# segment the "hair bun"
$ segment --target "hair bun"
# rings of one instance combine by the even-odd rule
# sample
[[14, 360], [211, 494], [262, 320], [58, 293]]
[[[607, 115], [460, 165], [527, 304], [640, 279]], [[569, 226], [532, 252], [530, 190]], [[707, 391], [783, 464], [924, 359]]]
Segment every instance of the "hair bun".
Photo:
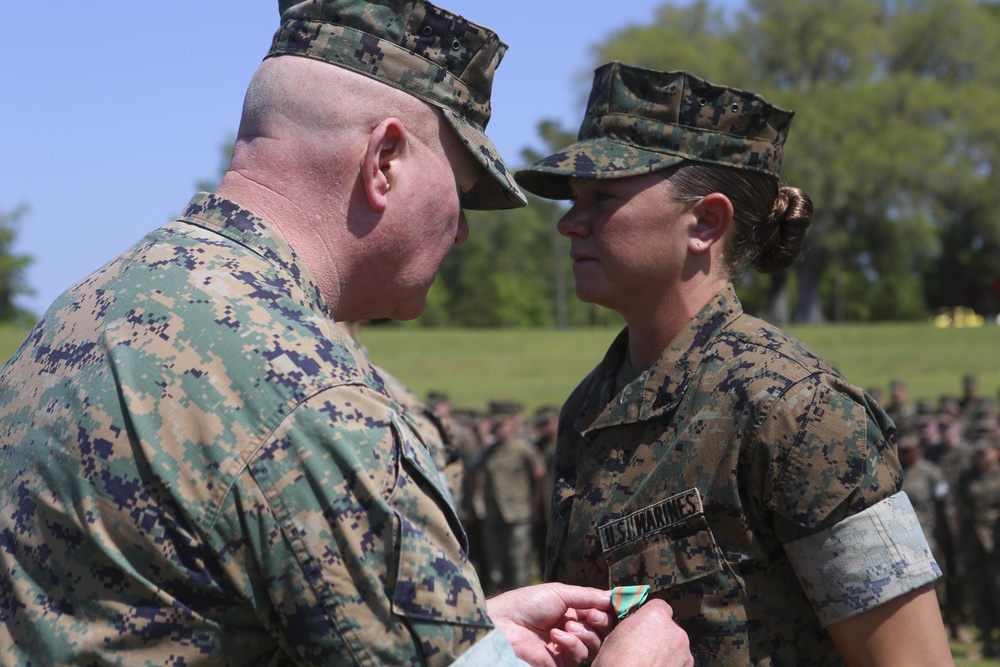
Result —
[[805, 237], [805, 233], [812, 219], [813, 206], [810, 197], [798, 187], [781, 186], [772, 208], [767, 227], [772, 229], [770, 236], [761, 243], [759, 254], [755, 262], [755, 268], [761, 273], [775, 273], [788, 268], [799, 255]]

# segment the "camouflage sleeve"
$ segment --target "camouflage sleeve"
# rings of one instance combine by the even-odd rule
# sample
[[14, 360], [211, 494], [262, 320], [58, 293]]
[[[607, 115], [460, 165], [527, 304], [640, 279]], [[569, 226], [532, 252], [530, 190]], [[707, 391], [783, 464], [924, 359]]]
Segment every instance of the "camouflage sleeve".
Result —
[[760, 468], [766, 470], [761, 488], [757, 490], [770, 515], [770, 522], [779, 540], [787, 543], [825, 529], [853, 514], [859, 513], [901, 490], [901, 469], [894, 450], [864, 401], [847, 394], [823, 376], [812, 376], [797, 383], [777, 400], [764, 417], [757, 436], [756, 454], [763, 459]]
[[217, 546], [234, 581], [239, 582], [259, 617], [300, 664], [363, 665], [448, 665], [490, 633], [492, 628], [481, 587], [464, 550], [464, 533], [445, 497], [435, 465], [411, 426], [400, 417], [387, 397], [362, 386], [345, 386], [325, 390], [307, 399], [277, 426], [258, 451], [249, 454], [248, 466], [230, 492], [212, 534], [239, 535], [241, 539]]
[[830, 528], [785, 545], [785, 551], [822, 626], [826, 627], [871, 609], [935, 580], [943, 574], [932, 555], [914, 511], [905, 493], [900, 492], [858, 514], [848, 517]]
[[940, 574], [906, 495], [900, 492], [901, 471], [895, 451], [888, 441], [873, 409], [863, 395], [855, 395], [835, 377], [813, 376], [794, 385], [770, 407], [757, 436], [758, 454], [766, 457], [768, 471], [762, 492], [774, 531], [782, 543], [803, 588], [824, 627], [856, 615], [934, 580]]

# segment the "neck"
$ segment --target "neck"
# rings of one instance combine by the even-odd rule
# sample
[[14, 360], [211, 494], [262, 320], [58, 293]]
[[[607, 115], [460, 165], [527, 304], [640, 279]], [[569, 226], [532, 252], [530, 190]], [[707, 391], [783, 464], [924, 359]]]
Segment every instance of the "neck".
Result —
[[305, 210], [280, 193], [259, 183], [236, 171], [228, 171], [214, 194], [233, 201], [258, 215], [280, 234], [304, 263], [312, 278], [317, 284], [331, 314], [336, 319], [348, 319], [337, 316], [341, 300], [341, 293], [336, 262], [330, 240], [318, 233], [327, 226], [321, 224], [316, 213]]
[[643, 371], [651, 367], [677, 335], [726, 285], [729, 280], [719, 279], [707, 279], [694, 284], [689, 284], [674, 294], [666, 295], [652, 308], [630, 313], [622, 313], [627, 323], [629, 340], [629, 361], [636, 369]]

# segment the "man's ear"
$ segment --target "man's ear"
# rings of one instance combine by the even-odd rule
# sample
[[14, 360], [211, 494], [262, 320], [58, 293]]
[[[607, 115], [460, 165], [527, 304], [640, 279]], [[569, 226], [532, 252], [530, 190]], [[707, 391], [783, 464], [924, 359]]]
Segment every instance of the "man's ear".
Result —
[[369, 136], [362, 164], [362, 178], [367, 199], [372, 209], [378, 213], [384, 212], [388, 204], [388, 194], [396, 178], [395, 170], [399, 168], [401, 154], [406, 138], [406, 132], [401, 121], [396, 118], [388, 118], [373, 129]]
[[691, 229], [688, 245], [690, 251], [697, 254], [705, 252], [713, 245], [722, 239], [731, 224], [734, 212], [733, 207], [728, 197], [720, 193], [712, 193], [698, 200], [692, 208], [691, 214], [695, 216], [695, 223]]

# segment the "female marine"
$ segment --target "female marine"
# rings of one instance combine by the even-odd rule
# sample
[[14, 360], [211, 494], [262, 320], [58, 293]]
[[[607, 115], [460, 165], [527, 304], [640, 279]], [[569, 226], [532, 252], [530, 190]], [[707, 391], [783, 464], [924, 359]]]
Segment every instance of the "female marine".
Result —
[[579, 386], [562, 409], [546, 570], [547, 579], [597, 587], [644, 586], [671, 605], [676, 621], [688, 632], [697, 665], [952, 664], [932, 584], [940, 574], [901, 486], [901, 470], [891, 438], [894, 428], [880, 406], [800, 342], [771, 325], [744, 314], [730, 281], [747, 267], [770, 273], [788, 268], [798, 255], [813, 210], [804, 192], [778, 183], [783, 147], [793, 115], [748, 92], [707, 82], [684, 72], [659, 72], [610, 63], [598, 69], [578, 141], [516, 174], [521, 187], [543, 197], [574, 201], [557, 227], [570, 241], [576, 292], [581, 300], [617, 310], [627, 324], [596, 369]]

